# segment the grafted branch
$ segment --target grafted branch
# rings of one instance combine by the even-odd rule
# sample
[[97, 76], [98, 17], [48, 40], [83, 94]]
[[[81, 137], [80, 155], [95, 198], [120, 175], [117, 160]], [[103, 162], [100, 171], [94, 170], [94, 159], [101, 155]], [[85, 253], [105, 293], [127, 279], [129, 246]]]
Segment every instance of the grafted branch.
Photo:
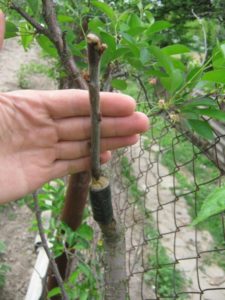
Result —
[[99, 100], [100, 100], [99, 91], [100, 90], [99, 83], [99, 69], [100, 59], [103, 52], [106, 48], [106, 45], [101, 43], [100, 39], [96, 35], [92, 34], [88, 34], [87, 38], [88, 46], [88, 51], [89, 73], [89, 92], [91, 107], [91, 125], [92, 123], [91, 130], [91, 154], [92, 174], [93, 178], [97, 180], [99, 179], [101, 171], [100, 166], [100, 128], [101, 116]]

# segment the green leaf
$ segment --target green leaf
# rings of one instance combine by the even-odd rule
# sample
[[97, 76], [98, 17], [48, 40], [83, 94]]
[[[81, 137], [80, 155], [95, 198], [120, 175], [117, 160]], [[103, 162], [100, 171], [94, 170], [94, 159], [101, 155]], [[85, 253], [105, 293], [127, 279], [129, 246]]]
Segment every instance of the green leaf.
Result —
[[99, 34], [100, 31], [104, 29], [105, 29], [105, 25], [100, 19], [96, 18], [93, 19], [92, 18], [88, 24], [88, 27], [89, 31], [90, 31], [94, 33]]
[[93, 230], [90, 226], [86, 224], [82, 224], [78, 229], [76, 232], [78, 235], [84, 239], [89, 241], [93, 239]]
[[198, 214], [196, 220], [195, 218], [191, 225], [193, 226], [205, 220], [214, 215], [221, 213], [225, 210], [225, 186], [221, 187], [218, 187], [209, 194], [205, 200]]
[[109, 49], [110, 47], [110, 51], [116, 51], [116, 42], [114, 37], [110, 34], [106, 32], [101, 32], [101, 38], [102, 42], [106, 43], [108, 47]]
[[38, 0], [27, 0], [28, 3], [30, 8], [31, 8], [32, 11], [35, 16], [39, 11], [40, 5], [40, 1]]
[[89, 278], [89, 277], [93, 277], [92, 271], [91, 270], [89, 266], [83, 263], [80, 263], [78, 266], [79, 269]]
[[162, 52], [168, 55], [172, 55], [185, 53], [190, 52], [190, 49], [187, 47], [181, 44], [176, 44], [174, 45], [170, 45], [166, 47], [165, 46], [162, 50]]
[[57, 295], [61, 294], [60, 288], [59, 287], [55, 287], [57, 288], [53, 288], [50, 292], [49, 290], [47, 297], [48, 295], [48, 298], [50, 298]]
[[214, 138], [213, 132], [211, 127], [208, 123], [207, 121], [200, 120], [188, 119], [187, 121], [189, 126], [191, 127], [193, 131], [194, 131], [204, 138], [210, 140]]
[[11, 22], [8, 22], [7, 20], [6, 24], [5, 35], [5, 39], [15, 37], [18, 35], [18, 29], [16, 25]]
[[225, 69], [222, 69], [218, 70], [210, 71], [206, 73], [205, 73], [202, 79], [203, 80], [212, 81], [212, 82], [225, 84]]
[[54, 45], [47, 37], [43, 35], [39, 35], [36, 39], [37, 39], [37, 41], [40, 46], [46, 53], [52, 57], [56, 58], [58, 56], [57, 51]]
[[186, 103], [183, 103], [183, 109], [191, 109], [191, 110], [196, 107], [200, 107], [198, 106], [213, 108], [218, 107], [217, 103], [214, 99], [210, 98], [194, 98], [196, 99], [192, 99], [190, 102]]
[[225, 122], [225, 112], [220, 110], [212, 109], [197, 109], [201, 114], [202, 115], [208, 116], [213, 118], [214, 119]]
[[30, 24], [25, 21], [26, 22], [21, 22], [19, 26], [20, 35], [21, 39], [21, 43], [22, 43], [24, 49], [27, 50], [31, 44], [34, 38], [34, 34], [32, 33], [32, 29], [30, 25]]
[[58, 15], [57, 18], [59, 22], [64, 23], [71, 23], [75, 21], [76, 20], [72, 17], [67, 15]]
[[176, 92], [182, 85], [184, 81], [183, 74], [180, 70], [176, 69], [173, 69], [169, 76], [165, 77], [161, 77], [160, 80], [163, 85], [170, 94], [172, 94]]
[[79, 270], [75, 270], [70, 276], [69, 278], [69, 282], [71, 283], [75, 283], [80, 274]]
[[147, 29], [146, 34], [151, 34], [156, 33], [169, 28], [172, 26], [169, 22], [165, 21], [157, 21], [154, 23]]
[[200, 77], [202, 76], [202, 72], [203, 72], [201, 68], [199, 67], [193, 67], [195, 68], [191, 69], [187, 75], [186, 81], [188, 82], [187, 86], [191, 89], [195, 87], [199, 82]]
[[80, 296], [80, 300], [87, 300], [89, 295], [89, 292], [86, 290], [82, 290]]
[[114, 88], [119, 90], [123, 90], [127, 89], [127, 84], [125, 80], [115, 79], [113, 79], [111, 83]]
[[107, 4], [103, 2], [96, 1], [92, 1], [92, 4], [96, 7], [98, 8], [109, 17], [112, 21], [116, 22], [116, 17], [115, 13], [111, 7]]
[[219, 45], [220, 49], [221, 52], [224, 58], [225, 58], [225, 43], [223, 43]]
[[128, 23], [131, 28], [141, 27], [142, 25], [142, 23], [139, 17], [135, 14], [131, 14], [129, 19], [129, 23]]
[[223, 43], [224, 44], [217, 45], [213, 50], [212, 60], [213, 68], [216, 69], [220, 69], [225, 67], [225, 44]]
[[150, 53], [157, 59], [159, 66], [163, 67], [168, 74], [170, 74], [173, 70], [173, 65], [170, 57], [162, 52], [160, 48], [155, 46], [150, 46], [149, 49], [150, 49]]
[[140, 60], [143, 65], [145, 65], [150, 62], [150, 53], [148, 48], [143, 47], [142, 49], [141, 47], [140, 54]]

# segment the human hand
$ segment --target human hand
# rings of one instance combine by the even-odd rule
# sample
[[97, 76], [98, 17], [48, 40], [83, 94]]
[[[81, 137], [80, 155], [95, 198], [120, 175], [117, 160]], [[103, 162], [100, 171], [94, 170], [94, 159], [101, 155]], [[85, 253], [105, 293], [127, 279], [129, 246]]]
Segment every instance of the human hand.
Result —
[[[0, 187], [0, 203], [6, 202], [17, 199], [35, 190], [49, 180], [90, 169], [90, 109], [88, 92], [83, 90], [37, 91], [28, 90], [4, 93], [0, 93]], [[147, 130], [148, 126], [148, 118], [142, 113], [134, 112], [135, 102], [131, 97], [117, 93], [108, 93], [102, 92], [100, 101], [102, 117], [101, 128], [101, 162], [104, 163], [110, 159], [110, 150], [136, 143], [138, 139], [138, 134]]]

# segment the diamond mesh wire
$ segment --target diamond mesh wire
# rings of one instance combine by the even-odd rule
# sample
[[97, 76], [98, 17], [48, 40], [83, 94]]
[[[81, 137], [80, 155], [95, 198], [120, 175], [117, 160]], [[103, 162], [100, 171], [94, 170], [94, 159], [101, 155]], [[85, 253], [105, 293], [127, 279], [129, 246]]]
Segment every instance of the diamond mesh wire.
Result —
[[[147, 133], [141, 137], [139, 144], [115, 153], [111, 165], [112, 195], [117, 217], [125, 228], [126, 248], [126, 267], [128, 278], [128, 287], [129, 299], [194, 299], [215, 300], [225, 299], [225, 268], [224, 259], [225, 247], [224, 214], [215, 215], [208, 220], [197, 226], [191, 226], [192, 221], [197, 215], [202, 204], [209, 193], [224, 183], [223, 171], [224, 167], [223, 156], [217, 154], [223, 150], [223, 135], [222, 124], [216, 126], [221, 129], [213, 144], [207, 148], [195, 146], [187, 136], [186, 132], [177, 131], [175, 127], [162, 117], [150, 117], [151, 127]], [[207, 149], [213, 149], [210, 154]], [[208, 157], [215, 161], [213, 163]]]

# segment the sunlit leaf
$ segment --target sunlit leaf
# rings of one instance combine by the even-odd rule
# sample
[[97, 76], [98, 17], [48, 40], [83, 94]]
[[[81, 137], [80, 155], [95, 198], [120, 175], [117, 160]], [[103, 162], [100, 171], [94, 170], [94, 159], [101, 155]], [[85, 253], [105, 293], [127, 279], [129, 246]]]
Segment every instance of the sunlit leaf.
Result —
[[156, 33], [169, 28], [172, 26], [169, 22], [165, 21], [157, 21], [154, 23], [147, 29], [146, 34], [151, 34]]
[[82, 224], [77, 230], [76, 233], [83, 238], [89, 241], [93, 239], [93, 230], [90, 226], [86, 224]]
[[190, 49], [187, 47], [181, 44], [176, 44], [174, 45], [170, 45], [166, 47], [165, 46], [162, 50], [162, 52], [168, 55], [172, 55], [186, 53], [190, 52]]
[[34, 33], [32, 33], [32, 29], [30, 25], [25, 21], [26, 22], [21, 22], [19, 28], [20, 35], [21, 39], [21, 43], [22, 43], [24, 49], [27, 50], [31, 44], [34, 38]]
[[221, 187], [214, 188], [216, 189], [212, 191], [205, 200], [198, 214], [196, 220], [195, 218], [191, 225], [197, 225], [197, 224], [206, 220], [210, 217], [217, 214], [222, 213], [224, 210], [225, 212], [225, 186]]
[[57, 17], [58, 21], [62, 23], [67, 22], [65, 23], [70, 23], [74, 22], [74, 18], [70, 16], [64, 15], [58, 15]]
[[107, 4], [103, 2], [97, 1], [92, 1], [92, 5], [98, 8], [109, 17], [112, 21], [116, 21], [116, 17], [115, 13], [111, 7]]
[[225, 69], [222, 69], [218, 70], [210, 71], [206, 73], [205, 73], [202, 79], [203, 80], [211, 81], [212, 82], [225, 84]]

